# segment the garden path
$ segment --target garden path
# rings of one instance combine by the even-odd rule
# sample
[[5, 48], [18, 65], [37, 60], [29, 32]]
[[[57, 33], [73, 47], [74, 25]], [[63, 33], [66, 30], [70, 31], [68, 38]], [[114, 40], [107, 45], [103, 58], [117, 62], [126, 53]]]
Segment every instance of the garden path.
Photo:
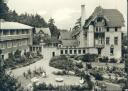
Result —
[[[19, 68], [12, 70], [12, 72], [14, 76], [15, 77], [19, 77], [20, 78], [23, 74], [23, 73], [28, 71], [28, 69], [31, 69], [31, 71], [35, 70], [36, 67], [36, 69], [41, 67], [47, 72], [45, 73], [49, 76], [46, 78], [40, 78], [40, 80], [38, 81], [43, 82], [47, 83], [45, 84], [50, 84], [50, 83], [54, 85], [79, 85], [79, 82], [80, 78], [79, 77], [71, 76], [61, 76], [64, 80], [64, 82], [60, 83], [55, 81], [55, 78], [61, 77], [59, 76], [53, 75], [52, 72], [56, 71], [60, 71], [57, 69], [49, 66], [49, 62], [50, 58], [46, 57], [48, 58], [42, 59], [39, 61], [35, 63], [25, 67]], [[22, 80], [23, 80], [22, 78], [21, 82], [22, 84]], [[26, 86], [28, 83], [27, 81]]]

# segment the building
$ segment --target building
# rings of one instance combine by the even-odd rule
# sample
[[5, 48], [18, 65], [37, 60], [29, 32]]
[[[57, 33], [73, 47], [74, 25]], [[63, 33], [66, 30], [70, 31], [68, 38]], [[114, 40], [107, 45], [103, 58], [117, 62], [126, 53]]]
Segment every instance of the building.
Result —
[[101, 6], [97, 7], [89, 18], [86, 18], [85, 10], [85, 6], [83, 4], [81, 7], [81, 17], [79, 26], [78, 26], [71, 31], [70, 32], [62, 31], [60, 33], [59, 42], [55, 42], [48, 43], [51, 45], [52, 43], [52, 45], [56, 43], [57, 46], [50, 46], [49, 48], [49, 45], [42, 48], [44, 50], [41, 52], [46, 52], [42, 54], [45, 56], [49, 56], [50, 57], [60, 55], [84, 55], [88, 53], [91, 54], [96, 54], [100, 57], [105, 57], [119, 59], [122, 57], [122, 30], [124, 26], [124, 19], [122, 14], [116, 9], [103, 9]]
[[7, 59], [9, 55], [9, 53], [13, 53], [12, 52], [14, 53], [17, 49], [21, 51], [22, 55], [24, 51], [29, 51], [29, 45], [32, 45], [32, 30], [33, 28], [27, 25], [22, 24], [17, 22], [9, 22], [2, 20], [0, 20], [0, 48], [2, 51], [2, 57], [5, 59]]
[[[123, 16], [118, 10], [114, 9], [104, 9], [101, 7], [100, 6], [96, 8], [91, 16], [87, 19], [84, 18], [84, 5], [82, 5], [82, 11], [81, 22], [81, 26], [78, 30], [74, 30], [72, 36], [72, 37], [80, 42], [79, 47], [84, 48], [88, 48], [88, 52], [98, 54], [98, 55], [103, 57], [103, 56], [111, 58], [117, 58], [117, 59], [121, 58], [122, 54], [122, 28], [124, 25], [124, 20]], [[85, 20], [87, 21], [84, 21]]]
[[[82, 5], [81, 20], [81, 26], [76, 29], [73, 30], [71, 34], [72, 38], [66, 40], [61, 38], [62, 40], [62, 46], [58, 49], [60, 49], [60, 54], [76, 55], [82, 55], [88, 53], [93, 54], [97, 54], [101, 57], [106, 57], [120, 59], [122, 56], [122, 28], [124, 25], [124, 20], [123, 16], [118, 10], [114, 9], [104, 9], [101, 7], [100, 6], [95, 9], [91, 16], [87, 19], [86, 20], [85, 11], [85, 7], [86, 6]], [[68, 38], [69, 33], [67, 34], [66, 38]], [[66, 43], [66, 47], [65, 45]]]
[[51, 36], [51, 33], [49, 28], [35, 28], [36, 34], [41, 34], [39, 35], [45, 36], [46, 35]]

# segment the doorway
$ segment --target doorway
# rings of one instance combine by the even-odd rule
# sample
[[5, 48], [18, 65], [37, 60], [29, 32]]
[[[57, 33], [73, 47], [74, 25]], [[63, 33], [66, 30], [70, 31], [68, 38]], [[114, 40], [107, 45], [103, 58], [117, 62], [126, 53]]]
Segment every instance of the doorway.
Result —
[[98, 49], [98, 55], [101, 56], [101, 50], [103, 49], [99, 48]]
[[55, 52], [52, 52], [52, 56], [55, 57]]

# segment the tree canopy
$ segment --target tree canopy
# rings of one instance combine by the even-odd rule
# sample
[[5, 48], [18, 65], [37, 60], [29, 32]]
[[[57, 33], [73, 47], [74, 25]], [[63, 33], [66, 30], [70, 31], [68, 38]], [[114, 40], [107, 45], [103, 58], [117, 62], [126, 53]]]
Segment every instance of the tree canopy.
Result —
[[8, 21], [18, 22], [21, 23], [29, 25], [35, 27], [48, 27], [46, 22], [43, 17], [42, 17], [38, 14], [34, 15], [32, 14], [28, 14], [26, 13], [18, 15], [18, 13], [14, 10], [9, 10], [9, 9], [6, 3], [5, 4], [5, 0], [0, 0], [0, 19], [4, 19]]

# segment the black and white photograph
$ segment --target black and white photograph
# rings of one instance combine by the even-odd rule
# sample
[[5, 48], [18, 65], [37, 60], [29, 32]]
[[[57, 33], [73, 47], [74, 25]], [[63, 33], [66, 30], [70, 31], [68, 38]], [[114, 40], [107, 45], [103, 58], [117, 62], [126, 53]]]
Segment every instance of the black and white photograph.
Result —
[[0, 0], [0, 91], [128, 91], [128, 0]]

